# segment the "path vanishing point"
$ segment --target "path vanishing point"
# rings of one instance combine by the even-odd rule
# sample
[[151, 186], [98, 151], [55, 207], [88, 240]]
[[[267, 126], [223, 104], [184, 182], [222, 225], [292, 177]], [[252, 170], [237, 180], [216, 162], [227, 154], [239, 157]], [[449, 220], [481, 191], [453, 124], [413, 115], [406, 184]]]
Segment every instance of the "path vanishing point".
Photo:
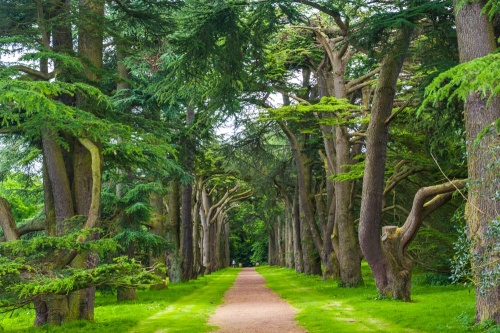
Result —
[[209, 324], [220, 327], [216, 332], [221, 333], [258, 333], [262, 332], [269, 333], [291, 333], [308, 332], [297, 326], [294, 317], [297, 311], [290, 304], [283, 300], [275, 293], [270, 289], [265, 286], [265, 279], [252, 268], [243, 268], [240, 272], [234, 284], [225, 294], [223, 299], [224, 304], [217, 308], [215, 314], [210, 317]]

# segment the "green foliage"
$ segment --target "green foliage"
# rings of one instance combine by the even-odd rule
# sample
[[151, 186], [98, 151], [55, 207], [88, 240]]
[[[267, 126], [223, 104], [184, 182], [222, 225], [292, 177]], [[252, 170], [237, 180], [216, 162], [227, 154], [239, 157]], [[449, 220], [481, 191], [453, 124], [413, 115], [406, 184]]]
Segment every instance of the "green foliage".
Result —
[[49, 294], [63, 294], [93, 286], [120, 286], [134, 288], [144, 285], [157, 284], [160, 278], [152, 272], [163, 267], [157, 266], [146, 269], [140, 263], [126, 257], [116, 257], [109, 263], [101, 264], [95, 268], [81, 269], [68, 266], [61, 267], [60, 261], [67, 255], [73, 251], [77, 254], [93, 253], [102, 256], [111, 252], [116, 252], [120, 246], [117, 241], [107, 238], [96, 240], [80, 241], [84, 239], [89, 239], [95, 234], [97, 230], [84, 230], [61, 237], [38, 237], [28, 240], [22, 240], [0, 243], [0, 273], [2, 284], [2, 301], [0, 305], [6, 311], [29, 304], [35, 296]]
[[436, 273], [426, 273], [422, 275], [417, 277], [418, 278], [413, 279], [413, 282], [418, 285], [425, 286], [445, 286], [450, 284], [451, 283], [450, 276], [446, 274]]
[[[153, 209], [150, 204], [150, 195], [153, 193], [164, 194], [165, 190], [159, 182], [150, 182], [143, 180], [138, 180], [130, 181], [125, 174], [121, 180], [119, 175], [111, 175], [107, 174], [107, 176], [112, 176], [116, 182], [109, 183], [104, 189], [102, 197], [103, 203], [103, 219], [108, 220], [113, 220], [116, 216], [121, 215], [127, 216], [132, 218], [137, 226], [142, 222], [145, 222], [150, 220]], [[117, 194], [116, 191], [118, 185], [121, 193]]]
[[0, 54], [10, 53], [15, 51], [12, 49], [27, 48], [36, 46], [32, 38], [37, 33], [37, 29], [34, 27], [36, 20], [36, 8], [31, 1], [23, 0], [5, 0], [0, 3]]
[[323, 51], [313, 43], [313, 38], [314, 34], [311, 31], [303, 29], [285, 28], [278, 33], [271, 43], [268, 43], [265, 50], [266, 57], [265, 68], [266, 78], [281, 85], [288, 84], [289, 86], [293, 75], [292, 71], [301, 68], [308, 68], [312, 66], [311, 64], [319, 63], [323, 57]]
[[[102, 255], [106, 252], [111, 251], [116, 251], [119, 245], [111, 239], [90, 240], [85, 242], [77, 241], [83, 239], [87, 239], [95, 233], [99, 231], [98, 229], [87, 229], [74, 232], [62, 237], [56, 237], [42, 236], [27, 240], [19, 240], [0, 243], [0, 253], [5, 256], [21, 257], [31, 257], [37, 260], [41, 258], [50, 263], [52, 261], [54, 253], [58, 251], [71, 250], [75, 250], [79, 253], [86, 251], [96, 252]], [[40, 264], [45, 265], [46, 262]]]
[[256, 2], [244, 4], [236, 4], [224, 1], [189, 0], [185, 2], [183, 7], [175, 13], [174, 18], [177, 24], [177, 30], [168, 40], [168, 50], [161, 56], [162, 81], [153, 87], [160, 100], [172, 103], [181, 103], [195, 105], [204, 111], [204, 117], [208, 112], [222, 118], [241, 110], [240, 100], [248, 98], [248, 91], [260, 91], [265, 83], [263, 68], [265, 55], [263, 49], [269, 37], [275, 30], [284, 14], [271, 2]]
[[449, 9], [453, 4], [451, 0], [429, 1], [408, 1], [404, 0], [389, 3], [382, 2], [374, 4], [360, 3], [358, 8], [364, 8], [359, 12], [367, 12], [371, 14], [358, 21], [353, 25], [355, 32], [352, 37], [355, 43], [363, 47], [373, 54], [384, 48], [384, 45], [391, 42], [394, 29], [407, 26], [412, 27], [416, 27], [418, 21], [427, 18], [433, 21], [437, 17], [450, 17]]
[[462, 325], [462, 326], [467, 332], [472, 331], [476, 331], [488, 333], [500, 333], [500, 325], [495, 325], [495, 322], [492, 320], [486, 320], [480, 323], [476, 323], [475, 320], [474, 315], [468, 312], [464, 311], [459, 315], [457, 319]]
[[75, 107], [70, 106], [57, 99], [56, 97], [81, 95], [93, 100], [96, 104], [106, 108], [110, 106], [108, 98], [95, 87], [82, 83], [71, 84], [59, 81], [50, 82], [42, 81], [26, 81], [16, 80], [8, 77], [0, 79], [0, 97], [1, 123], [2, 127], [18, 126], [22, 128], [27, 136], [35, 138], [39, 136], [42, 125], [49, 126], [54, 131], [65, 131], [77, 137], [85, 136], [104, 141], [112, 131], [112, 127], [109, 122], [99, 119], [90, 113]]
[[95, 321], [78, 321], [66, 323], [61, 326], [54, 326], [32, 327], [35, 314], [33, 309], [19, 309], [0, 315], [0, 331], [11, 332], [27, 332], [38, 333], [45, 332], [64, 333], [68, 332], [81, 333], [96, 332], [119, 333], [132, 331], [137, 332], [155, 332], [163, 330], [182, 332], [208, 332], [214, 329], [207, 325], [208, 318], [222, 302], [223, 293], [233, 284], [240, 269], [225, 269], [185, 283], [177, 283], [169, 284], [168, 288], [161, 290], [138, 290], [139, 301], [121, 302], [117, 304], [115, 295], [96, 293]]
[[495, 14], [500, 13], [500, 4], [498, 1], [494, 0], [488, 0], [483, 9], [484, 13], [485, 12], [492, 18]]
[[268, 229], [277, 215], [280, 207], [275, 206], [266, 210], [266, 204], [265, 200], [251, 200], [240, 203], [239, 210], [230, 212], [230, 247], [231, 259], [235, 259], [236, 263], [241, 263], [245, 266], [251, 266], [256, 264], [257, 262], [262, 263], [267, 262], [268, 258]]
[[[264, 116], [261, 120], [282, 120], [298, 122], [302, 122], [308, 114], [314, 114], [317, 118], [317, 123], [321, 125], [327, 125], [331, 126], [336, 125], [344, 125], [357, 124], [361, 123], [361, 118], [353, 116], [353, 111], [358, 111], [360, 107], [349, 103], [348, 99], [340, 99], [333, 97], [328, 97], [324, 96], [318, 103], [310, 104], [301, 103], [268, 110], [268, 116]], [[325, 114], [328, 116], [323, 116]]]
[[0, 149], [0, 180], [4, 181], [8, 178], [14, 176], [20, 182], [29, 188], [39, 180], [40, 175], [38, 166], [41, 161], [41, 152], [39, 148], [31, 144], [31, 142], [18, 135], [13, 135], [11, 136], [3, 136], [0, 140], [0, 144], [4, 149]]
[[172, 244], [167, 243], [165, 239], [153, 234], [142, 228], [135, 230], [130, 228], [126, 228], [113, 237], [119, 244], [125, 247], [132, 243], [137, 245], [136, 252], [150, 253], [151, 252], [153, 256], [158, 256], [162, 253], [167, 249], [172, 247]]
[[460, 283], [469, 284], [473, 281], [473, 277], [471, 265], [471, 255], [470, 251], [471, 247], [471, 242], [467, 234], [467, 230], [464, 224], [462, 223], [459, 229], [459, 236], [457, 240], [454, 244], [455, 255], [453, 256], [452, 263], [452, 273], [451, 278], [453, 283]]
[[[415, 262], [417, 266], [427, 270], [436, 271], [441, 274], [445, 275], [450, 273], [450, 258], [454, 256], [453, 244], [456, 240], [458, 234], [441, 230], [436, 227], [424, 227], [420, 228], [408, 251], [409, 255]], [[434, 221], [427, 221], [430, 224]], [[448, 276], [448, 283], [451, 282]]]
[[464, 101], [471, 92], [478, 92], [490, 102], [492, 98], [500, 93], [500, 86], [499, 75], [500, 53], [492, 53], [480, 58], [458, 65], [436, 77], [430, 85], [426, 89], [426, 97], [419, 109], [419, 112], [432, 103], [436, 104], [439, 101], [447, 101], [448, 105], [456, 99]]
[[[79, 269], [65, 270], [64, 272], [54, 271], [54, 275], [50, 276], [43, 275], [36, 278], [36, 280], [21, 284], [16, 284], [6, 290], [13, 292], [21, 298], [30, 298], [37, 295], [46, 294], [66, 294], [72, 291], [83, 289], [92, 286], [107, 286], [136, 288], [145, 285], [153, 285], [161, 282], [161, 278], [149, 270], [145, 270], [141, 264], [132, 259], [125, 257], [117, 257], [113, 259], [113, 264], [104, 264], [92, 269]], [[160, 267], [153, 267], [157, 269]]]
[[[342, 167], [345, 171], [346, 168], [348, 171], [330, 175], [330, 179], [338, 181], [350, 181], [362, 179], [364, 174], [365, 163], [364, 159], [360, 162], [347, 165], [343, 165]], [[356, 158], [365, 157], [363, 156], [359, 156]]]
[[[484, 249], [481, 253], [474, 253], [473, 249], [479, 240], [475, 237], [471, 236], [464, 222], [461, 223], [460, 234], [458, 239], [454, 246], [455, 250], [455, 255], [452, 262], [452, 274], [451, 278], [454, 283], [463, 283], [472, 284], [478, 287], [479, 292], [483, 294], [488, 292], [492, 288], [496, 288], [500, 277], [500, 266], [497, 259], [500, 252], [500, 244], [496, 241], [500, 235], [500, 218], [498, 217], [489, 222], [482, 242]], [[476, 269], [478, 274], [474, 275], [472, 267]], [[458, 219], [464, 219], [464, 215], [458, 215]]]
[[10, 174], [0, 185], [0, 197], [4, 197], [10, 203], [15, 222], [19, 222], [26, 219], [31, 218], [38, 214], [42, 210], [43, 202], [42, 184], [39, 179], [33, 178], [35, 179], [27, 178], [24, 173]]

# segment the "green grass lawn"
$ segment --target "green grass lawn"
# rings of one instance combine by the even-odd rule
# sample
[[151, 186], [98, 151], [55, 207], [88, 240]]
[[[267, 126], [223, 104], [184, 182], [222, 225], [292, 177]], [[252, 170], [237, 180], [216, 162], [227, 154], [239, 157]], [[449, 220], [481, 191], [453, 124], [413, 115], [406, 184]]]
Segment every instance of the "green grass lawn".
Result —
[[[427, 332], [431, 333], [448, 332], [458, 333], [465, 332], [479, 332], [500, 333], [500, 327], [487, 327], [470, 326], [474, 315], [474, 291], [458, 286], [432, 286], [415, 283], [412, 290], [413, 302], [407, 303], [391, 300], [378, 300], [373, 278], [365, 263], [363, 267], [365, 285], [358, 288], [339, 288], [336, 281], [324, 281], [319, 277], [296, 274], [293, 270], [273, 267], [259, 267], [258, 271], [265, 277], [269, 286], [300, 311], [297, 315], [298, 322], [310, 332], [336, 332]], [[104, 332], [108, 333], [137, 332], [190, 332], [194, 333], [207, 332], [214, 329], [206, 324], [209, 317], [220, 303], [224, 293], [233, 283], [240, 269], [225, 269], [187, 283], [170, 284], [168, 289], [159, 291], [139, 291], [139, 301], [121, 303], [117, 303], [114, 295], [98, 295], [96, 301], [95, 322], [91, 323], [82, 321], [70, 323], [60, 327], [31, 328], [35, 311], [26, 309], [0, 315], [0, 332]], [[414, 274], [414, 281], [423, 280], [424, 274]]]
[[[365, 262], [363, 268], [365, 285], [358, 288], [340, 288], [337, 283], [330, 281], [324, 281], [321, 277], [298, 274], [289, 269], [272, 267], [260, 267], [256, 270], [266, 278], [267, 286], [271, 288], [299, 310], [296, 318], [300, 326], [306, 328], [310, 333], [321, 332], [425, 332], [433, 333], [444, 332], [500, 332], [499, 327], [484, 328], [486, 327], [470, 326], [474, 316], [474, 291], [460, 286], [439, 286], [419, 285], [415, 283], [412, 289], [412, 302], [402, 302], [394, 300], [378, 299], [373, 277]], [[419, 280], [418, 274], [414, 274], [414, 280]]]
[[118, 333], [129, 332], [207, 332], [214, 328], [205, 324], [209, 317], [222, 302], [222, 298], [226, 290], [231, 287], [240, 269], [225, 269], [186, 283], [169, 284], [168, 289], [157, 291], [139, 291], [139, 301], [116, 303], [116, 296], [110, 295], [98, 295], [96, 299], [95, 322], [91, 323], [83, 321], [74, 322], [58, 327], [53, 326], [36, 328], [31, 327], [34, 319], [34, 309], [23, 309], [17, 310], [12, 313], [0, 314], [0, 332], [69, 332], [73, 333], [82, 332]]

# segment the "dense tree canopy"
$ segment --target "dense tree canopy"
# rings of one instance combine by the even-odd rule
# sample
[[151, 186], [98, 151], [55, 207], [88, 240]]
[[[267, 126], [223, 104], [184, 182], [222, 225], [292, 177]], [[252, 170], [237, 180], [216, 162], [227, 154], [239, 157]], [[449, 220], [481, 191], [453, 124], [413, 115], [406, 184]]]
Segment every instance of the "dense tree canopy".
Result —
[[134, 0], [0, 0], [0, 194], [0, 311], [33, 304], [36, 310], [35, 325], [59, 324], [78, 319], [92, 320], [96, 287], [116, 291], [119, 300], [136, 299], [135, 287], [163, 288], [169, 282], [187, 281], [230, 265], [232, 260], [247, 266], [265, 262], [336, 281], [343, 287], [362, 286], [361, 261], [366, 260], [372, 270], [380, 296], [411, 301], [411, 275], [414, 266], [475, 284], [477, 299], [476, 320], [500, 322], [499, 210], [500, 114], [498, 74], [500, 26], [500, 9], [496, 1], [407, 0], [370, 2], [351, 0], [324, 1]]

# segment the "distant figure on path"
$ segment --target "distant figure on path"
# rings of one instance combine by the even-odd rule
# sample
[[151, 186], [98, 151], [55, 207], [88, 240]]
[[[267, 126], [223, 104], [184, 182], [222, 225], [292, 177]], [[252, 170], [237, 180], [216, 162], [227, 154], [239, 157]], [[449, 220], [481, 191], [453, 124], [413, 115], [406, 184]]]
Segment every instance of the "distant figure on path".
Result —
[[234, 269], [235, 265], [235, 261], [233, 258], [232, 262], [232, 266]]

